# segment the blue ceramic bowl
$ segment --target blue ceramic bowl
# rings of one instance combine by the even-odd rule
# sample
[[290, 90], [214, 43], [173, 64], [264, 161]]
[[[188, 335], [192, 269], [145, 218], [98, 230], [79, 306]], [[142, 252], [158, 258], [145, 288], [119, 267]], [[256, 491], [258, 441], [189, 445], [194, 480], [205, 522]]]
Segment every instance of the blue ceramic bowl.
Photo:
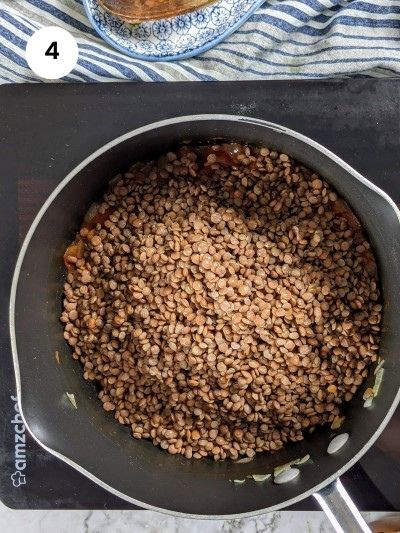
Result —
[[137, 25], [133, 25], [123, 21], [106, 11], [97, 0], [82, 0], [88, 17], [96, 32], [107, 42], [115, 48], [127, 55], [138, 59], [150, 61], [169, 61], [185, 59], [202, 53], [216, 45], [236, 30], [265, 0], [222, 0], [193, 12], [168, 19], [142, 23]]

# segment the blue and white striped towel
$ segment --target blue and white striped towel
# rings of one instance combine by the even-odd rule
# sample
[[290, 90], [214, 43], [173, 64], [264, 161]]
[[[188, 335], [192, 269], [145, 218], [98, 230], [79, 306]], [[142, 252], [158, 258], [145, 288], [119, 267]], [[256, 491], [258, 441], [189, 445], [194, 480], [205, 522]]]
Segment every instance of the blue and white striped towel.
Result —
[[175, 63], [147, 63], [127, 57], [111, 48], [98, 37], [88, 22], [81, 0], [0, 0], [0, 82], [35, 82], [39, 80], [28, 67], [24, 56], [27, 38], [38, 28], [51, 25], [59, 25], [74, 34], [79, 44], [80, 58], [77, 67], [64, 81], [99, 81], [138, 80], [151, 81], [317, 78], [354, 75], [391, 76], [400, 74], [400, 0], [269, 0], [237, 31], [211, 50], [197, 57]]

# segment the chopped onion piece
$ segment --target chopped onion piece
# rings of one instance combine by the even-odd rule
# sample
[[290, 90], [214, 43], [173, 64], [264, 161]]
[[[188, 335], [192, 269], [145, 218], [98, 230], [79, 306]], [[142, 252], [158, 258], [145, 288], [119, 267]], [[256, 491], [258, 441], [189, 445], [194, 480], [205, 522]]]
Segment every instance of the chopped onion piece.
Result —
[[380, 368], [377, 372], [376, 374], [375, 381], [373, 388], [373, 394], [375, 398], [378, 394], [382, 383], [383, 378], [384, 370], [383, 368]]
[[380, 369], [381, 369], [384, 364], [385, 360], [384, 359], [380, 359], [380, 360], [377, 365], [375, 369], [374, 370], [374, 375], [376, 375]]
[[294, 465], [299, 465], [303, 464], [309, 460], [310, 459], [310, 455], [308, 454], [303, 457], [298, 459], [296, 459], [289, 464]]
[[234, 478], [233, 483], [237, 485], [241, 485], [245, 483], [246, 479], [235, 479]]
[[369, 398], [373, 398], [374, 396], [374, 392], [372, 388], [368, 387], [364, 392], [363, 397], [364, 400], [367, 400]]
[[77, 403], [75, 398], [74, 394], [73, 394], [66, 392], [66, 395], [68, 399], [75, 409], [78, 409]]
[[293, 465], [300, 465], [306, 462], [310, 459], [310, 455], [308, 454], [304, 456], [305, 457], [295, 459], [287, 463], [278, 466], [274, 468], [274, 476], [276, 476], [280, 474], [280, 473], [290, 469]]
[[245, 464], [250, 462], [254, 459], [251, 457], [244, 457], [240, 459], [239, 459], [233, 462], [236, 464]]
[[254, 474], [250, 476], [255, 482], [263, 482], [270, 478], [271, 476], [271, 474]]
[[382, 366], [384, 360], [381, 360], [377, 367], [375, 371], [375, 380], [374, 384], [372, 388], [367, 388], [363, 396], [364, 402], [363, 406], [367, 408], [372, 406], [373, 400], [378, 394], [380, 390], [383, 379], [384, 369]]
[[364, 402], [363, 407], [367, 408], [372, 406], [373, 401], [374, 397], [372, 396], [370, 397], [368, 397]]
[[280, 473], [290, 469], [291, 467], [291, 462], [289, 462], [278, 466], [274, 468], [274, 477], [280, 474]]

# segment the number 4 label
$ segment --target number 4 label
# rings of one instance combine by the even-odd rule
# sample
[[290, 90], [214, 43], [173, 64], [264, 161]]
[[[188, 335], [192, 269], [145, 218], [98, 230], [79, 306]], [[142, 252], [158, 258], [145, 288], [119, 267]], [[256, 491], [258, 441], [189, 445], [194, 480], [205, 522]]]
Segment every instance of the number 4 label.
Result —
[[45, 53], [46, 56], [51, 56], [55, 59], [57, 59], [59, 57], [60, 53], [58, 52], [57, 45], [57, 41], [53, 41]]
[[67, 31], [62, 28], [56, 27], [46, 27], [35, 32], [28, 40], [26, 50], [26, 59], [29, 66], [34, 73], [41, 78], [48, 79], [59, 79], [69, 74], [77, 64], [79, 52], [77, 43], [74, 37]]

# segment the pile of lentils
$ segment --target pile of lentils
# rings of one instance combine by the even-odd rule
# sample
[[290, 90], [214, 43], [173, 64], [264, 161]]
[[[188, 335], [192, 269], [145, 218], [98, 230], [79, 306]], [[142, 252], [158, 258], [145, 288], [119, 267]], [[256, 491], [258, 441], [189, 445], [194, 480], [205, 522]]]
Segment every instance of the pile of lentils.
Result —
[[185, 146], [150, 163], [137, 163], [126, 173], [115, 177], [101, 202], [91, 208], [74, 242], [66, 250], [64, 260], [68, 270], [63, 311], [64, 336], [83, 367], [84, 379], [98, 382], [103, 409], [112, 412], [119, 423], [130, 426], [134, 438], [147, 439], [169, 452], [190, 458], [237, 459], [254, 456], [257, 452], [276, 451], [292, 441], [300, 441], [311, 428], [334, 421], [362, 384], [377, 356], [382, 311], [374, 256], [356, 216], [323, 178], [286, 155], [272, 150], [232, 144], [208, 146]]

